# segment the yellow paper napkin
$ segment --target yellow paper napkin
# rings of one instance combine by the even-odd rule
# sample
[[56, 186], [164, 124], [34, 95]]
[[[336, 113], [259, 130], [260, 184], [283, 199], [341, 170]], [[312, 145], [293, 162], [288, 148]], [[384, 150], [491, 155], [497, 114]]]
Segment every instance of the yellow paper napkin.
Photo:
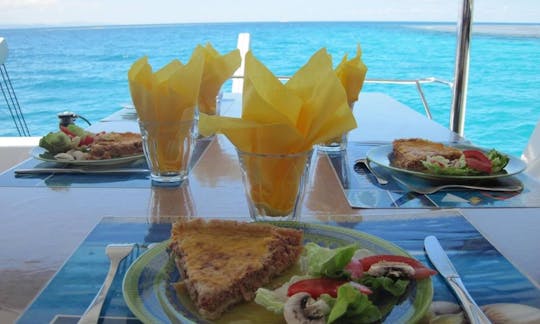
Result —
[[211, 43], [207, 43], [205, 47], [202, 48], [205, 58], [205, 62], [199, 96], [199, 111], [211, 115], [216, 115], [216, 98], [224, 82], [231, 77], [234, 72], [240, 66], [241, 60], [240, 53], [238, 49], [232, 51], [224, 55], [220, 55], [218, 51], [212, 47]]
[[206, 116], [202, 113], [199, 126], [201, 134], [223, 133], [239, 149], [245, 152], [282, 154], [303, 152], [312, 149], [313, 145], [342, 134], [356, 127], [356, 122], [348, 105], [345, 91], [332, 67], [331, 58], [325, 49], [321, 49], [311, 57], [307, 64], [302, 67], [286, 84], [282, 84], [250, 51], [246, 54], [242, 118], [232, 118], [217, 116]]
[[152, 167], [163, 173], [187, 169], [188, 159], [186, 154], [190, 149], [191, 141], [184, 140], [191, 136], [191, 126], [194, 122], [205, 57], [202, 47], [198, 46], [194, 51], [188, 63], [184, 65], [178, 60], [174, 60], [154, 73], [146, 56], [134, 62], [128, 73], [128, 77], [131, 95], [142, 127], [146, 130], [145, 140], [148, 144], [148, 157], [151, 161]]
[[202, 134], [223, 133], [240, 151], [254, 153], [259, 155], [243, 155], [242, 164], [247, 180], [246, 186], [253, 204], [264, 209], [266, 214], [275, 216], [286, 215], [292, 211], [297, 201], [297, 194], [306, 165], [309, 161], [311, 155], [306, 155], [286, 161], [276, 161], [275, 157], [263, 158], [260, 154], [291, 154], [309, 151], [316, 144], [344, 133], [356, 127], [356, 123], [348, 104], [345, 90], [332, 67], [331, 57], [324, 48], [313, 55], [310, 59], [285, 85], [248, 51], [246, 56], [242, 114], [241, 118], [234, 118], [201, 114], [200, 118], [199, 129]]
[[132, 99], [140, 120], [147, 121], [165, 121], [186, 120], [193, 119], [198, 98], [205, 58], [202, 46], [195, 49], [189, 62], [184, 65], [178, 60], [174, 60], [156, 72], [153, 73], [147, 57], [143, 57], [133, 64], [128, 73], [128, 78]]
[[346, 91], [348, 103], [351, 105], [358, 100], [358, 96], [364, 84], [365, 78], [367, 71], [367, 67], [362, 60], [361, 56], [362, 54], [360, 45], [357, 45], [357, 51], [356, 56], [350, 60], [347, 60], [347, 54], [345, 54], [342, 60], [335, 70], [337, 75]]

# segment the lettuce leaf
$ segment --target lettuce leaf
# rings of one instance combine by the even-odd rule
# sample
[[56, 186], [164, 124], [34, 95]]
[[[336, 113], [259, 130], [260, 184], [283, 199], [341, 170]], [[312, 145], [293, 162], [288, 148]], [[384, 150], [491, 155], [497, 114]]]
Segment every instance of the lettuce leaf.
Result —
[[436, 163], [430, 163], [426, 161], [422, 161], [422, 163], [430, 173], [443, 175], [462, 176], [470, 175], [479, 174], [479, 172], [473, 169], [466, 167], [459, 168], [457, 167], [452, 167], [442, 166]]
[[67, 127], [67, 128], [69, 131], [77, 136], [84, 137], [87, 133], [84, 129], [74, 124], [69, 124]]
[[378, 321], [382, 318], [382, 315], [377, 307], [368, 299], [367, 295], [362, 294], [355, 288], [349, 284], [344, 284], [338, 290], [338, 294], [327, 320], [327, 323], [341, 322], [348, 323], [370, 323]]
[[387, 277], [382, 277], [364, 276], [358, 281], [362, 284], [368, 287], [372, 290], [375, 291], [383, 289], [392, 295], [398, 297], [404, 295], [408, 287], [410, 281], [406, 279], [399, 279], [395, 280], [391, 278]]
[[72, 148], [71, 140], [68, 135], [60, 131], [56, 132], [50, 132], [46, 135], [41, 138], [40, 137], [39, 146], [45, 149], [50, 153], [54, 155], [55, 154], [66, 152]]
[[492, 164], [492, 173], [498, 173], [502, 171], [505, 168], [509, 161], [509, 157], [493, 149], [487, 153], [487, 157], [491, 160]]
[[268, 310], [277, 314], [283, 314], [283, 309], [288, 297], [287, 298], [286, 293], [284, 297], [278, 293], [274, 290], [270, 290], [265, 288], [257, 288], [256, 295], [254, 301], [258, 304], [264, 307]]
[[282, 314], [284, 305], [288, 299], [287, 292], [290, 285], [298, 281], [311, 278], [313, 277], [309, 276], [293, 276], [288, 282], [284, 284], [280, 287], [274, 290], [263, 288], [257, 289], [254, 301], [258, 304], [273, 312], [277, 314]]
[[308, 274], [315, 276], [324, 276], [332, 278], [342, 277], [344, 273], [343, 269], [350, 261], [358, 247], [354, 244], [334, 249], [322, 247], [312, 242], [310, 242], [304, 246], [307, 253]]

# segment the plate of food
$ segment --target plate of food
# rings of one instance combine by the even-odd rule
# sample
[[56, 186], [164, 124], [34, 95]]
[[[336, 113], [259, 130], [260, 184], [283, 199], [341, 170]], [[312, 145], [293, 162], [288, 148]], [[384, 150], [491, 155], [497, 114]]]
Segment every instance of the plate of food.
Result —
[[372, 162], [389, 170], [408, 174], [428, 179], [439, 180], [463, 181], [496, 179], [515, 175], [524, 171], [526, 164], [518, 158], [504, 154], [494, 149], [486, 149], [468, 145], [460, 144], [447, 145], [442, 143], [438, 143], [423, 139], [413, 138], [411, 139], [397, 139], [392, 144], [380, 146], [370, 150], [367, 154], [368, 161]]
[[129, 132], [105, 132], [95, 133], [89, 132], [73, 124], [66, 126], [61, 126], [59, 131], [55, 132], [51, 132], [41, 138], [38, 146], [31, 151], [31, 155], [35, 158], [43, 161], [84, 166], [102, 166], [126, 164], [135, 161], [144, 157], [142, 145], [142, 139], [140, 134]]
[[428, 310], [433, 294], [431, 275], [437, 273], [426, 267], [397, 246], [380, 238], [358, 231], [326, 225], [295, 222], [244, 223], [232, 221], [195, 219], [191, 221], [174, 224], [170, 240], [160, 243], [139, 257], [128, 269], [123, 282], [123, 294], [127, 305], [137, 318], [146, 323], [228, 323], [232, 322], [253, 323], [299, 323], [307, 318], [313, 323], [340, 322], [418, 322]]

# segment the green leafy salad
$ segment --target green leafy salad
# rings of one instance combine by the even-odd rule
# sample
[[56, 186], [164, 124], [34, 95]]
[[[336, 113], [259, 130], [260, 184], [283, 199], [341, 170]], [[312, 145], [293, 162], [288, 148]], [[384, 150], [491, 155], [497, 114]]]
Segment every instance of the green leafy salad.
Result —
[[47, 150], [49, 153], [54, 154], [64, 153], [70, 150], [75, 149], [82, 150], [89, 145], [94, 142], [95, 134], [87, 131], [74, 124], [70, 124], [67, 126], [60, 126], [60, 130], [56, 132], [50, 132], [39, 140], [39, 146]]
[[503, 173], [505, 168], [509, 161], [509, 157], [493, 149], [485, 153], [479, 150], [462, 150], [463, 154], [459, 159], [451, 160], [439, 155], [429, 156], [422, 163], [426, 170], [430, 173], [442, 175], [460, 176], [483, 175], [487, 175]]
[[283, 315], [287, 323], [381, 323], [394, 306], [405, 300], [411, 287], [411, 281], [425, 279], [438, 272], [426, 267], [418, 261], [409, 257], [393, 255], [374, 255], [370, 250], [360, 249], [354, 244], [334, 249], [325, 248], [313, 243], [307, 243], [301, 261], [304, 275], [294, 276], [282, 286], [274, 290], [259, 288], [256, 293], [255, 302], [273, 312]]

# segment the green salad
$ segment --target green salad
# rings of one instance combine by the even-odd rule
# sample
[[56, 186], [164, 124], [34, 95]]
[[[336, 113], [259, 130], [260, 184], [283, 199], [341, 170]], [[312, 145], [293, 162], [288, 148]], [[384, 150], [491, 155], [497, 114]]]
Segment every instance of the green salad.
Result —
[[273, 312], [283, 315], [287, 323], [302, 323], [308, 321], [312, 323], [380, 323], [389, 314], [394, 306], [405, 300], [411, 287], [411, 281], [425, 279], [438, 272], [426, 267], [418, 261], [409, 257], [393, 255], [374, 255], [368, 250], [359, 248], [355, 245], [350, 245], [334, 249], [324, 248], [312, 242], [305, 245], [305, 252], [301, 259], [304, 270], [304, 275], [294, 276], [282, 286], [274, 290], [259, 288], [256, 293], [255, 302]]
[[423, 166], [426, 168], [427, 172], [440, 175], [463, 176], [485, 175], [498, 174], [503, 173], [506, 166], [510, 160], [508, 156], [501, 153], [493, 149], [485, 153], [479, 150], [463, 150], [463, 154], [459, 159], [453, 160], [449, 160], [442, 156], [437, 155], [427, 157], [426, 161], [422, 161]]
[[74, 124], [70, 124], [67, 126], [60, 126], [60, 130], [55, 132], [50, 132], [41, 138], [38, 145], [52, 154], [64, 153], [72, 149], [83, 149], [89, 145], [94, 141], [95, 134], [87, 131]]

